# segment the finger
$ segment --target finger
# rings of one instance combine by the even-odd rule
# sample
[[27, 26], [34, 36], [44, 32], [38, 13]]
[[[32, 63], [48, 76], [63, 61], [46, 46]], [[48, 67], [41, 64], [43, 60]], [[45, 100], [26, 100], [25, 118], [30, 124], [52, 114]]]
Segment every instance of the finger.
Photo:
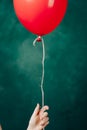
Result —
[[38, 103], [33, 113], [33, 116], [35, 116], [39, 113], [40, 109], [40, 105]]
[[46, 124], [47, 121], [48, 123], [49, 119], [48, 117], [44, 118], [40, 123], [40, 125], [42, 125]]
[[43, 125], [41, 125], [39, 126], [39, 130], [41, 130], [45, 128], [49, 123], [49, 121], [47, 122]]
[[39, 125], [38, 128], [38, 130], [42, 130], [43, 128], [43, 126]]
[[49, 110], [49, 107], [48, 106], [44, 106], [40, 111], [40, 114], [42, 114], [47, 110]]
[[40, 119], [44, 119], [43, 118], [48, 116], [48, 114], [49, 113], [45, 112], [40, 116]]
[[49, 123], [49, 121], [45, 123], [43, 127], [44, 129]]

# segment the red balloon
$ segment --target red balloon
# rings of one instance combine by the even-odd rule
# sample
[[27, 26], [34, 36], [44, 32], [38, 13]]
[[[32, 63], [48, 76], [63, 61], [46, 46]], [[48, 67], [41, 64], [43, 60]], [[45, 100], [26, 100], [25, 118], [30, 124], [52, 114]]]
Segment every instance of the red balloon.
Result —
[[19, 20], [27, 30], [28, 30], [35, 34], [40, 36], [45, 35], [51, 32], [52, 31], [59, 25], [63, 18], [65, 14], [68, 2], [67, 0], [13, 0], [14, 6], [15, 11], [17, 16]]

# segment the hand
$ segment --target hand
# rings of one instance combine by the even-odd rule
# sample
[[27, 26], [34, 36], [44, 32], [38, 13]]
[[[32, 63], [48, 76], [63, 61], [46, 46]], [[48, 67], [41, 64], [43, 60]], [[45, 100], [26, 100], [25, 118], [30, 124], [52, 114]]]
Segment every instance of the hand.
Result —
[[1, 124], [0, 126], [0, 130], [2, 130]]
[[45, 128], [49, 123], [48, 113], [46, 112], [44, 112], [50, 108], [47, 106], [42, 107], [42, 109], [40, 109], [40, 105], [38, 103], [30, 119], [28, 128], [26, 129], [29, 130], [41, 130]]

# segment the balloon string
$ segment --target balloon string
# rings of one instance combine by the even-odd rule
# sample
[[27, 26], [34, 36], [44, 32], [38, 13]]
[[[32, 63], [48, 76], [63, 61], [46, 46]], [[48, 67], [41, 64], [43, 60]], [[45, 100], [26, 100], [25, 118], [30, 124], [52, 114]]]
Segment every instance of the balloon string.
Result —
[[43, 52], [42, 55], [42, 72], [41, 85], [40, 84], [41, 89], [42, 99], [42, 108], [44, 105], [44, 101], [45, 103], [44, 99], [45, 101], [44, 96], [44, 91], [43, 87], [44, 81], [44, 71], [45, 73], [44, 68], [45, 56], [45, 47], [43, 37], [42, 39], [40, 36], [34, 40], [33, 45], [35, 46], [38, 39], [39, 38], [41, 38], [42, 45]]
[[44, 91], [43, 87], [44, 79], [44, 71], [45, 73], [44, 68], [45, 56], [45, 50], [44, 41], [42, 37], [42, 46], [43, 50], [42, 61], [42, 73], [41, 86], [42, 98], [42, 108], [44, 105]]

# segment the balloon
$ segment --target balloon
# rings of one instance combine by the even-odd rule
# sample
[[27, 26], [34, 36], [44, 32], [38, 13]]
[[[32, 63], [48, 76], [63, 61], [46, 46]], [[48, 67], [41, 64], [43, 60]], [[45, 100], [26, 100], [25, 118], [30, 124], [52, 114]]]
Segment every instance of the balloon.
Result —
[[14, 8], [17, 16], [19, 20], [27, 30], [35, 34], [40, 36], [45, 35], [51, 32], [59, 25], [63, 18], [65, 14], [68, 2], [67, 0], [13, 0]]

